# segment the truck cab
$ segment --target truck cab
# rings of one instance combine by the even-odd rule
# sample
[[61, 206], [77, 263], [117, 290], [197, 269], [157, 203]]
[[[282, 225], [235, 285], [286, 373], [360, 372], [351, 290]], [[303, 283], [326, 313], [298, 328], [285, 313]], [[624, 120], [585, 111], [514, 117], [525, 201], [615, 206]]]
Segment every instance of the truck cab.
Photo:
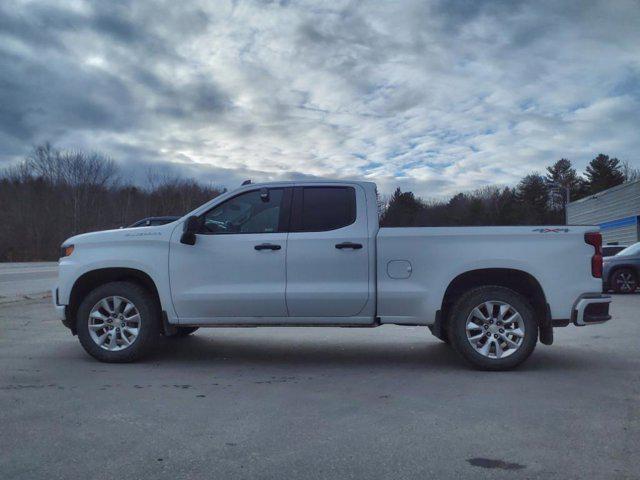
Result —
[[230, 195], [221, 202], [194, 212], [198, 220], [195, 224], [193, 243], [184, 243], [184, 232], [178, 228], [172, 232], [169, 250], [169, 276], [172, 281], [171, 295], [173, 308], [172, 315], [179, 323], [198, 324], [214, 324], [237, 323], [273, 325], [289, 323], [293, 317], [300, 324], [372, 324], [375, 314], [375, 241], [378, 228], [376, 204], [371, 205], [367, 198], [375, 198], [375, 184], [328, 183], [299, 185], [277, 184], [270, 186], [248, 186]]

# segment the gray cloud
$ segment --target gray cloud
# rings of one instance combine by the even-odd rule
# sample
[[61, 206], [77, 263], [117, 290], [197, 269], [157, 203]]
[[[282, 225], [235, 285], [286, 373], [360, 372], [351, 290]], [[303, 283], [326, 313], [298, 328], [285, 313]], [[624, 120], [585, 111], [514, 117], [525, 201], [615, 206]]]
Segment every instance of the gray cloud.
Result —
[[20, 159], [34, 143], [50, 140], [58, 147], [100, 150], [117, 159], [134, 179], [151, 167], [190, 174], [217, 184], [235, 185], [244, 179], [265, 180], [308, 177], [364, 178], [377, 181], [386, 194], [398, 185], [426, 196], [444, 195], [489, 184], [507, 184], [564, 156], [581, 168], [600, 150], [638, 165], [640, 108], [640, 9], [634, 0], [557, 2], [482, 1], [330, 2], [193, 1], [185, 2], [42, 2], [9, 1], [0, 5], [0, 165]]

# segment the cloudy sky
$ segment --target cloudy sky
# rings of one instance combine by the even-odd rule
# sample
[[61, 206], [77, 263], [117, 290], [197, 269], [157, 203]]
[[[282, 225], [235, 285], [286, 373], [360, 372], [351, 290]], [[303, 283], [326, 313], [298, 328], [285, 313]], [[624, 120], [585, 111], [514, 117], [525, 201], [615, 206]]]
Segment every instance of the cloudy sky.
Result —
[[146, 1], [1, 1], [0, 6], [0, 166], [21, 159], [33, 144], [49, 140], [57, 147], [102, 151], [123, 164], [134, 176], [149, 168], [168, 169], [231, 187], [250, 177], [255, 181], [317, 177], [372, 179], [386, 194], [398, 185], [428, 197], [442, 196], [491, 184], [507, 184], [564, 156], [581, 168], [600, 151], [640, 166], [640, 0], [575, 1], [352, 1]]

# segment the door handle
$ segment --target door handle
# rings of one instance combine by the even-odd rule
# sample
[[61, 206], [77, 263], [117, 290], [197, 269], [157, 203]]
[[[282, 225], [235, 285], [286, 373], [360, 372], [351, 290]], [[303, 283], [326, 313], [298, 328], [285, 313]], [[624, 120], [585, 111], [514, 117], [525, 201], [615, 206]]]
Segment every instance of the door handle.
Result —
[[348, 242], [344, 242], [335, 245], [335, 248], [340, 249], [354, 249], [354, 250], [362, 248], [362, 244], [358, 243]]
[[253, 246], [255, 250], [273, 250], [273, 251], [282, 249], [280, 245], [265, 243], [257, 245]]

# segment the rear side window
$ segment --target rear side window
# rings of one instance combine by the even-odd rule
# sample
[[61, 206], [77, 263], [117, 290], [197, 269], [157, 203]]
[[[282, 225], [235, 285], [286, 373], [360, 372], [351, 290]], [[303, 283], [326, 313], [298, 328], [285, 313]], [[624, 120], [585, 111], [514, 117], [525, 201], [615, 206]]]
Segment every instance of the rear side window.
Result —
[[304, 187], [302, 191], [301, 219], [299, 231], [311, 232], [312, 231], [325, 231], [338, 229], [354, 223], [356, 218], [356, 210], [355, 189], [352, 187]]

